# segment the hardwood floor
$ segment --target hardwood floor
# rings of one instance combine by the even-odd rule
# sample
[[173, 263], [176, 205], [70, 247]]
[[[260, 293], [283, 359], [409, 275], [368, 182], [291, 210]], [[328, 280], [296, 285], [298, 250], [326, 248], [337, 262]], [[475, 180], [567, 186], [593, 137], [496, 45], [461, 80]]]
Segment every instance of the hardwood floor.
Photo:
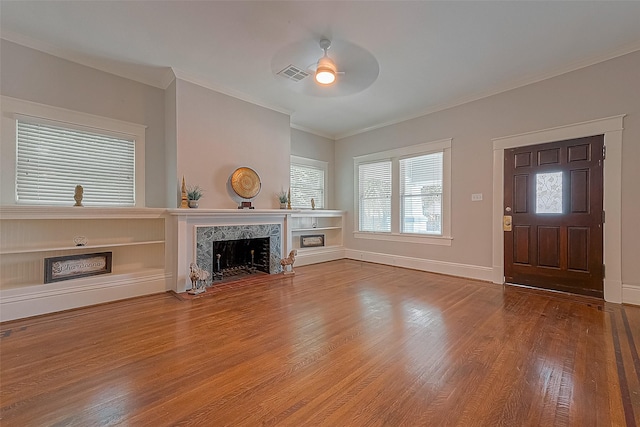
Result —
[[1, 426], [195, 425], [218, 426], [611, 426], [640, 425], [640, 307], [613, 305], [593, 299], [561, 295], [348, 260], [295, 268], [295, 277], [263, 276], [247, 279], [198, 299], [184, 301], [169, 293], [0, 324], [0, 422]]

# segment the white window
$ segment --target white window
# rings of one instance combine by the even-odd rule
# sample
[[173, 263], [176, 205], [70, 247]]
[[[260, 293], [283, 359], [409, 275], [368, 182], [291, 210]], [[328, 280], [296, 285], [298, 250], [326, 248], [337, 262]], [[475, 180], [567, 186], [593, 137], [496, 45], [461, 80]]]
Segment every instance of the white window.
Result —
[[89, 131], [22, 120], [17, 120], [17, 143], [16, 186], [17, 202], [53, 205], [68, 205], [77, 185], [82, 185], [84, 189], [82, 204], [88, 206], [135, 206], [135, 141], [131, 138], [115, 137]]
[[2, 181], [2, 204], [23, 204], [71, 206], [75, 203], [74, 196], [76, 186], [80, 184], [84, 188], [82, 204], [86, 206], [133, 206], [144, 207], [144, 164], [145, 126], [8, 97], [2, 97], [2, 159], [3, 178], [14, 177]]
[[400, 170], [401, 229], [402, 233], [411, 233], [441, 235], [442, 231], [443, 151], [434, 153], [406, 158], [399, 160]]
[[315, 204], [315, 209], [322, 209], [326, 207], [326, 192], [327, 162], [304, 158], [296, 156], [291, 156], [290, 169], [290, 179], [291, 201], [292, 208], [297, 209], [312, 209], [311, 199], [313, 199]]
[[359, 231], [384, 232], [391, 232], [391, 188], [392, 182], [391, 165], [391, 161], [383, 161], [379, 162], [358, 164], [359, 200]]
[[451, 245], [450, 202], [450, 176], [451, 140], [447, 139], [393, 150], [356, 157], [354, 161], [357, 201], [355, 208], [357, 221], [354, 236], [360, 238], [446, 245]]

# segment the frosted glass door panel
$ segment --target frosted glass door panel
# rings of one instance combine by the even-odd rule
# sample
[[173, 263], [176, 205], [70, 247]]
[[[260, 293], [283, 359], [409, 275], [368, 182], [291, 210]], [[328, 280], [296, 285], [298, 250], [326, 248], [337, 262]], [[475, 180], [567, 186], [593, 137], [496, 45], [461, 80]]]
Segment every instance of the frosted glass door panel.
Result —
[[554, 172], [552, 173], [540, 173], [536, 174], [536, 214], [556, 214], [563, 213], [562, 186], [562, 172]]

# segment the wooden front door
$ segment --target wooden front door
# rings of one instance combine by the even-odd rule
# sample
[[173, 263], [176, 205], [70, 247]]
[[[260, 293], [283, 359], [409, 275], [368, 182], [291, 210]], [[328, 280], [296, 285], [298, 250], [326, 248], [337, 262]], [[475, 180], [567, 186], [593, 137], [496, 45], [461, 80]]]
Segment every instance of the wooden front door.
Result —
[[505, 282], [599, 297], [603, 297], [603, 279], [604, 275], [603, 256], [603, 157], [604, 135], [595, 136], [505, 150], [504, 171], [504, 230]]

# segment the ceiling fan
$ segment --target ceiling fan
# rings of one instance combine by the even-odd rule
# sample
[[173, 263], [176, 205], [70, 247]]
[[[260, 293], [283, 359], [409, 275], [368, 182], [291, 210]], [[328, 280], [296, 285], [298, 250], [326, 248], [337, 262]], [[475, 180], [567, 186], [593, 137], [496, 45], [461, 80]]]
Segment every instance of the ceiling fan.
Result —
[[[295, 92], [313, 96], [330, 97], [344, 96], [359, 92], [367, 88], [377, 79], [379, 72], [378, 62], [372, 54], [358, 45], [339, 39], [330, 40], [324, 36], [320, 41], [309, 39], [290, 44], [276, 52], [272, 60], [272, 70], [279, 82]], [[318, 59], [318, 46], [322, 49], [323, 55]], [[300, 64], [309, 64], [304, 67]], [[327, 51], [331, 48], [331, 54]]]

